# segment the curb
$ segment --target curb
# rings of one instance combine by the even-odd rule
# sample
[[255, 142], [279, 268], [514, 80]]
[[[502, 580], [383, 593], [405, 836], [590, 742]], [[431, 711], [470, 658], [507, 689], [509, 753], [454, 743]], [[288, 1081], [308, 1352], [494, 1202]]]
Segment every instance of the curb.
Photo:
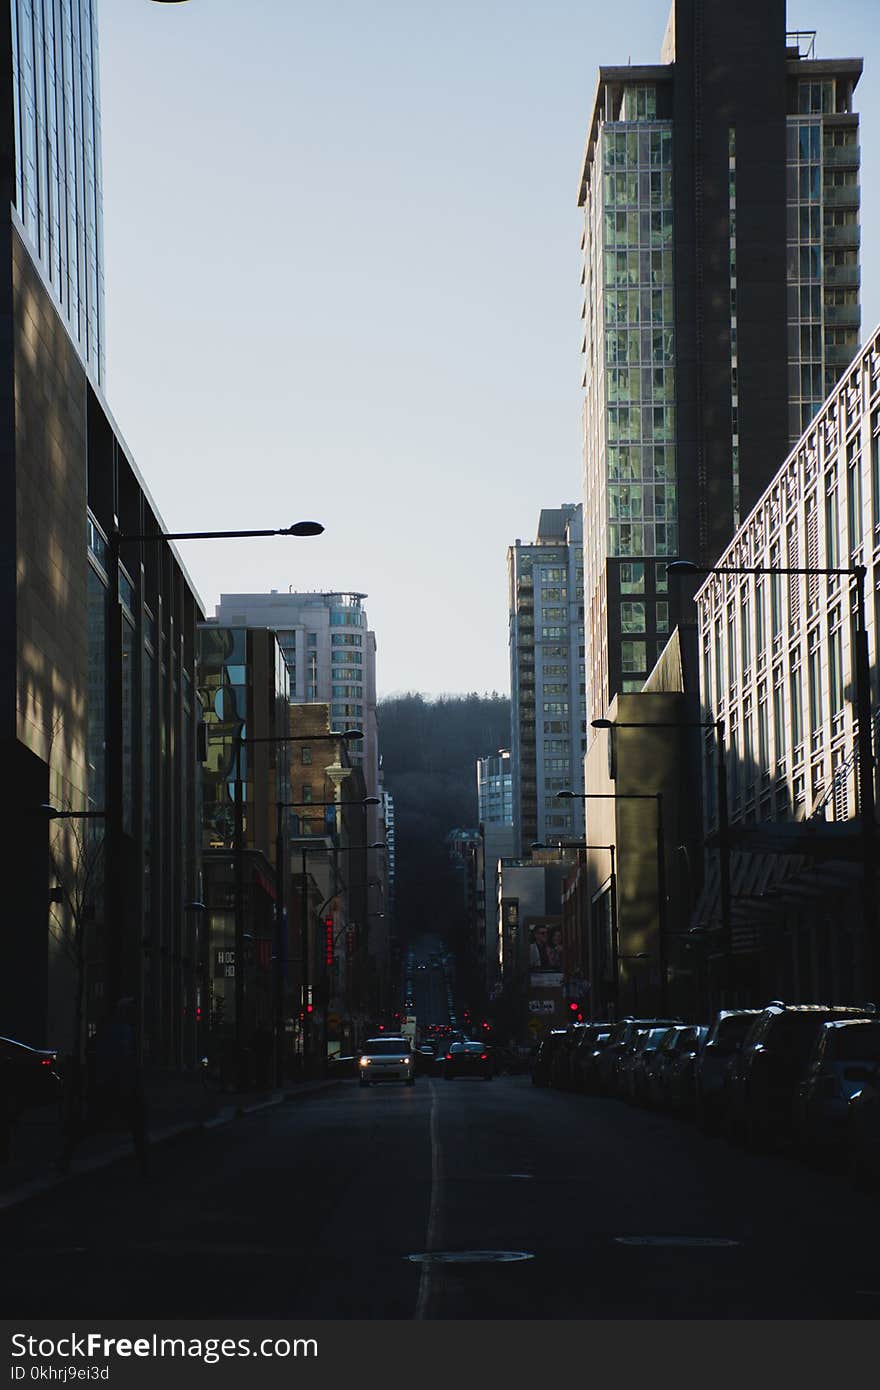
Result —
[[[277, 1092], [267, 1099], [250, 1105], [227, 1106], [217, 1115], [207, 1120], [183, 1121], [148, 1133], [148, 1142], [151, 1147], [182, 1135], [209, 1132], [225, 1126], [236, 1120], [336, 1087], [340, 1084], [340, 1079], [329, 1079], [291, 1090]], [[74, 1170], [30, 1179], [19, 1186], [0, 1193], [0, 1212], [9, 1209], [86, 1174], [109, 1166], [125, 1158], [131, 1157], [132, 1149], [128, 1141], [91, 1157], [79, 1160]]]

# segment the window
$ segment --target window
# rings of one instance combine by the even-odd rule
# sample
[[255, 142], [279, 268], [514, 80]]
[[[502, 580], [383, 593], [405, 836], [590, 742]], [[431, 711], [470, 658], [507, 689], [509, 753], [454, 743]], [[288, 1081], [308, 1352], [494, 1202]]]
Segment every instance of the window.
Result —
[[880, 524], [880, 409], [873, 411], [871, 418], [871, 465], [873, 512], [873, 524], [876, 530]]
[[646, 670], [646, 643], [642, 641], [630, 641], [624, 640], [621, 644], [621, 666], [623, 672], [628, 673]]
[[840, 562], [839, 557], [839, 520], [837, 491], [835, 487], [826, 497], [825, 503], [826, 519], [826, 557], [828, 567], [838, 567]]
[[313, 800], [313, 792], [311, 784], [305, 784], [301, 786], [300, 801], [306, 804], [312, 804]]
[[819, 644], [818, 631], [814, 629], [808, 636], [808, 686], [810, 729], [812, 735], [817, 734], [821, 726], [822, 718], [822, 700]]
[[773, 724], [775, 759], [777, 766], [783, 761], [785, 749], [784, 725], [784, 696], [781, 675], [781, 671], [774, 672], [773, 707]]
[[312, 763], [313, 759], [312, 749], [307, 746], [303, 746], [301, 750], [301, 763], [304, 765], [308, 765]]
[[643, 593], [645, 585], [645, 568], [643, 562], [625, 562], [620, 565], [620, 593]]
[[836, 626], [829, 634], [829, 669], [830, 711], [832, 718], [842, 712], [844, 701], [844, 691], [842, 661], [842, 643], [840, 626]]
[[656, 605], [656, 628], [658, 632], [668, 632], [669, 628], [669, 603], [666, 601], [659, 601]]
[[741, 648], [742, 668], [744, 673], [749, 670], [751, 663], [751, 640], [750, 609], [749, 600], [744, 598], [741, 605]]
[[801, 676], [800, 667], [797, 666], [790, 671], [790, 714], [793, 746], [796, 748], [803, 741], [803, 721], [801, 691]]
[[626, 601], [621, 603], [621, 633], [643, 633], [646, 629], [645, 602]]

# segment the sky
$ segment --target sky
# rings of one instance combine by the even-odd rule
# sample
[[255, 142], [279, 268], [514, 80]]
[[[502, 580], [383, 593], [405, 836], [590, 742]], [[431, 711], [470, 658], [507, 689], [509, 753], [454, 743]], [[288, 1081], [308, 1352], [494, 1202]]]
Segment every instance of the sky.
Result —
[[[210, 617], [222, 592], [358, 590], [376, 636], [378, 694], [509, 691], [506, 551], [515, 540], [533, 541], [541, 508], [581, 501], [580, 264], [577, 183], [598, 66], [658, 61], [668, 10], [667, 0], [443, 0], [189, 0], [183, 4], [99, 0], [107, 332], [106, 399], [169, 530], [274, 529], [305, 518], [326, 526], [320, 538], [187, 542], [178, 547]], [[818, 29], [816, 57], [864, 56], [866, 70], [855, 95], [862, 126], [862, 336], [880, 322], [880, 7], [875, 0], [790, 1], [787, 29]]]

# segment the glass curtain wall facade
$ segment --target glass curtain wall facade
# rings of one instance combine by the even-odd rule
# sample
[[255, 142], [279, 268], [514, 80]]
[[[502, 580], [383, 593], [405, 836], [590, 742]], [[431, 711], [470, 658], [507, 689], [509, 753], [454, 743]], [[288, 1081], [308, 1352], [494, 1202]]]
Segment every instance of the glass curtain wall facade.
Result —
[[790, 100], [795, 109], [787, 118], [787, 215], [789, 358], [789, 434], [793, 443], [808, 425], [856, 353], [859, 343], [860, 150], [857, 114], [852, 113], [853, 73], [816, 74], [793, 83]]
[[[583, 280], [584, 287], [585, 489], [587, 515], [601, 519], [601, 525], [588, 528], [585, 549], [586, 586], [592, 605], [589, 673], [594, 690], [608, 685], [609, 657], [606, 631], [600, 611], [618, 635], [623, 690], [640, 688], [657, 657], [659, 633], [668, 633], [667, 599], [657, 615], [652, 557], [677, 554], [674, 266], [673, 135], [671, 121], [657, 119], [657, 85], [636, 82], [609, 94], [596, 145], [595, 165], [603, 174], [590, 182], [584, 197]], [[608, 601], [614, 587], [620, 606]]]
[[13, 114], [16, 168], [14, 201], [28, 244], [40, 265], [83, 356], [100, 384], [104, 379], [105, 330], [101, 152], [96, 0], [11, 0]]

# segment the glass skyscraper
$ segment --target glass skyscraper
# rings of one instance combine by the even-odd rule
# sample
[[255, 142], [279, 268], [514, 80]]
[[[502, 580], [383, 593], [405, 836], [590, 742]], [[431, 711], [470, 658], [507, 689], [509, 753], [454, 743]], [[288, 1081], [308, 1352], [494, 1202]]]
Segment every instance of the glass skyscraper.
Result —
[[98, 77], [97, 0], [11, 0], [12, 99], [15, 149], [14, 203], [29, 246], [44, 275], [86, 363], [103, 386], [105, 341], [100, 119]]

